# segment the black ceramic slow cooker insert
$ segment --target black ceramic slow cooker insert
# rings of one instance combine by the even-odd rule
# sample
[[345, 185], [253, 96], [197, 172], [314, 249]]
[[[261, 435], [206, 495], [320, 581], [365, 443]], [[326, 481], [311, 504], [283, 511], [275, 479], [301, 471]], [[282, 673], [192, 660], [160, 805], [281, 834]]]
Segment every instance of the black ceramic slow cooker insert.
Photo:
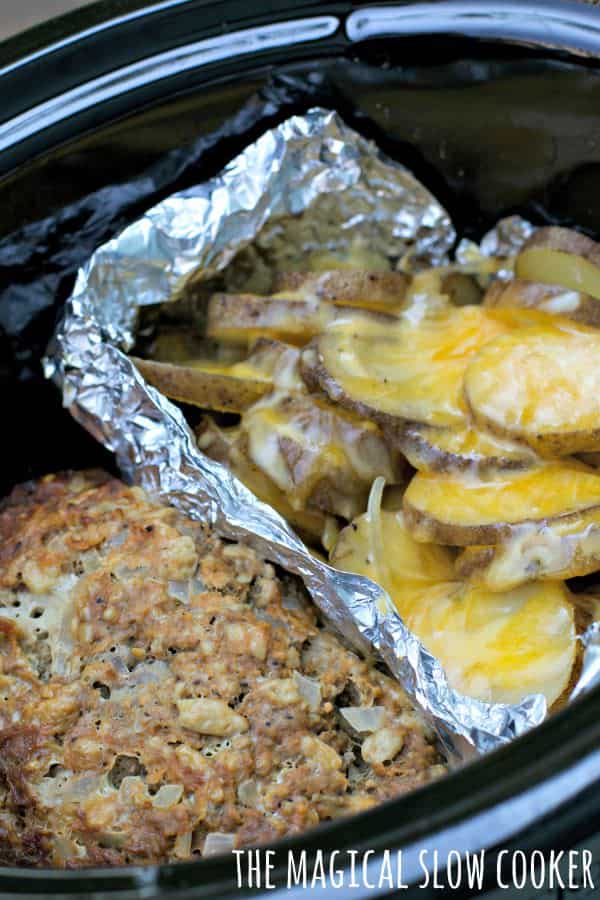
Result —
[[[575, 225], [598, 238], [600, 231], [600, 11], [574, 2], [458, 2], [385, 3], [168, 0], [149, 4], [126, 0], [106, 0], [0, 44], [0, 377], [3, 418], [1, 494], [17, 482], [57, 469], [98, 465], [114, 468], [111, 458], [61, 408], [58, 392], [42, 380], [40, 359], [78, 268], [96, 247], [162, 197], [210, 177], [257, 135], [291, 115], [317, 105], [336, 109], [349, 124], [413, 170], [449, 210], [460, 236], [478, 238], [500, 217], [517, 211], [537, 223]], [[306, 850], [309, 871], [318, 851], [339, 851], [336, 870], [350, 866], [347, 850], [372, 851], [368, 864], [375, 872], [384, 850], [402, 850], [404, 896], [440, 896], [432, 879], [424, 886], [422, 859], [429, 865], [436, 850], [441, 868], [448, 853], [485, 850], [487, 889], [498, 891], [498, 853], [504, 850], [543, 851], [588, 847], [598, 857], [594, 880], [600, 880], [600, 695], [595, 690], [516, 742], [430, 786], [352, 819], [334, 823], [282, 844], [273, 861], [273, 890], [237, 886], [235, 866], [229, 858], [159, 867], [68, 872], [0, 868], [0, 897], [221, 898], [284, 893], [287, 877], [287, 849]], [[314, 891], [339, 898], [386, 895], [390, 888], [351, 888], [349, 878], [335, 892]], [[540, 894], [550, 898], [570, 895], [558, 888]], [[464, 884], [455, 896], [470, 893]]]

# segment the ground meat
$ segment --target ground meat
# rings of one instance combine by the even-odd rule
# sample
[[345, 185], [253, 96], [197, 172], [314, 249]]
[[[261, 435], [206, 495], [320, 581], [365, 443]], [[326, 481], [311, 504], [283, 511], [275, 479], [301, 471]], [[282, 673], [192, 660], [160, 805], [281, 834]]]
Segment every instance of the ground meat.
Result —
[[[237, 846], [267, 842], [363, 809], [423, 784], [445, 771], [434, 740], [397, 683], [347, 649], [319, 620], [301, 584], [263, 561], [247, 546], [224, 542], [206, 528], [101, 472], [52, 476], [16, 489], [0, 510], [0, 864], [73, 867], [167, 862], [202, 854], [206, 836], [216, 832], [232, 835]], [[378, 707], [376, 733], [354, 734], [340, 711], [347, 706]]]

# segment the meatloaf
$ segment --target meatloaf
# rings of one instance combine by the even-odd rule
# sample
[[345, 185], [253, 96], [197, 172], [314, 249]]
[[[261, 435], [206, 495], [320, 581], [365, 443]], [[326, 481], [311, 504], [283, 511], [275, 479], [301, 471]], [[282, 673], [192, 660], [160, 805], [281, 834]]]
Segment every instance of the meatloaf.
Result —
[[208, 854], [218, 848], [269, 843], [327, 820], [360, 811], [419, 786], [445, 771], [432, 736], [396, 682], [352, 652], [321, 623], [301, 584], [258, 557], [247, 545], [224, 542], [209, 529], [101, 472], [59, 474], [16, 488], [0, 508], [0, 862], [5, 865], [76, 867], [174, 861]]

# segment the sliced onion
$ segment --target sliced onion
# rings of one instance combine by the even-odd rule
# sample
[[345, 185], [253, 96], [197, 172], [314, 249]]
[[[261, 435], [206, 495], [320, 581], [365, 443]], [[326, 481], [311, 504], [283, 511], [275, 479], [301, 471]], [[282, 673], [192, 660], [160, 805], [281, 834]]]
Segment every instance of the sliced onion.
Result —
[[177, 804], [183, 795], [183, 786], [180, 784], [166, 784], [161, 787], [152, 799], [152, 805], [158, 809], [167, 809]]
[[147, 566], [131, 567], [125, 564], [115, 567], [114, 572], [118, 578], [128, 578], [132, 576], [140, 575], [148, 572], [149, 570]]
[[130, 648], [126, 645], [117, 645], [113, 653], [109, 651], [99, 654], [93, 658], [93, 661], [105, 662], [111, 665], [116, 674], [127, 678], [129, 674], [128, 664], [132, 663], [134, 659]]
[[168, 580], [168, 592], [169, 596], [184, 604], [188, 604], [190, 596], [190, 586], [191, 588], [190, 580]]
[[93, 793], [99, 790], [102, 780], [102, 776], [95, 773], [86, 774], [75, 778], [66, 771], [53, 778], [44, 778], [37, 786], [37, 794], [43, 804], [49, 806], [58, 806], [64, 804], [79, 803]]
[[119, 788], [119, 795], [122, 802], [127, 803], [132, 802], [140, 790], [140, 785], [142, 788], [141, 794], [147, 794], [147, 787], [143, 779], [138, 775], [128, 775], [122, 778]]
[[234, 849], [235, 843], [235, 836], [230, 834], [220, 833], [211, 833], [206, 836], [202, 852], [202, 856], [212, 856], [229, 853]]
[[128, 528], [124, 528], [118, 532], [110, 538], [106, 540], [104, 544], [105, 548], [116, 548], [120, 547], [124, 543], [127, 538], [128, 534]]
[[332, 516], [326, 516], [325, 525], [321, 537], [321, 541], [325, 549], [329, 553], [335, 545], [340, 532], [340, 527], [338, 521]]
[[321, 687], [319, 682], [304, 676], [298, 672], [294, 672], [293, 676], [301, 696], [306, 702], [310, 709], [315, 710], [319, 708], [321, 700]]
[[384, 725], [386, 711], [384, 707], [377, 706], [371, 707], [365, 707], [356, 706], [352, 707], [339, 708], [340, 714], [345, 723], [357, 734], [365, 734], [374, 732], [380, 729]]
[[250, 807], [256, 807], [258, 803], [258, 788], [256, 782], [252, 778], [241, 783], [238, 787], [237, 793], [239, 801], [243, 804]]
[[120, 681], [119, 687], [112, 690], [111, 699], [114, 703], [126, 698], [132, 697], [130, 692], [141, 686], [149, 684], [161, 683], [171, 675], [171, 671], [167, 663], [161, 660], [157, 660], [153, 662], [141, 663], [125, 676]]
[[373, 568], [375, 581], [381, 586], [385, 587], [389, 583], [387, 562], [384, 547], [381, 518], [381, 505], [385, 481], [384, 477], [380, 476], [373, 481], [368, 500], [367, 511], [367, 518], [369, 549], [369, 554]]

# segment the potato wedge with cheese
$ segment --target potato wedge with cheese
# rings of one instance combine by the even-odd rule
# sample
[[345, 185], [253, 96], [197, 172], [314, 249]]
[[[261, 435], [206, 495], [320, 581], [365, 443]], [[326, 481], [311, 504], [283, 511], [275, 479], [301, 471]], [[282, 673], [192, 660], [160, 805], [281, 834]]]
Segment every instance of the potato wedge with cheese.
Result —
[[543, 693], [549, 707], [559, 699], [569, 685], [577, 651], [573, 605], [568, 590], [562, 582], [534, 582], [513, 590], [494, 593], [477, 586], [460, 584], [453, 590], [439, 584], [414, 610], [407, 620], [409, 626], [443, 665], [451, 685], [466, 694], [490, 702], [518, 703], [531, 693]]
[[190, 361], [185, 364], [174, 364], [136, 358], [131, 359], [146, 381], [170, 399], [204, 408], [222, 412], [240, 413], [272, 390], [272, 380], [249, 362], [239, 362], [231, 365], [206, 361]]
[[528, 322], [526, 311], [510, 310], [485, 310], [477, 306], [454, 307], [449, 305], [420, 315], [418, 307], [412, 307], [392, 322], [366, 319], [358, 323], [351, 318], [333, 323], [317, 338], [308, 355], [303, 358], [303, 373], [309, 384], [318, 385], [335, 402], [381, 424], [399, 425], [403, 422], [418, 422], [437, 427], [463, 427], [466, 422], [463, 394], [463, 377], [472, 357], [492, 339], [509, 331], [515, 323]]
[[525, 442], [541, 455], [556, 456], [600, 450], [600, 334], [598, 330], [547, 317], [548, 321], [538, 326], [503, 335], [488, 343], [471, 359], [464, 375], [464, 390], [467, 403], [476, 423], [498, 434]]
[[475, 477], [469, 473], [449, 475], [419, 471], [412, 479], [404, 495], [404, 508], [407, 524], [416, 539], [424, 541], [437, 541], [443, 544], [463, 546], [495, 544], [513, 536], [527, 523], [551, 523], [557, 520], [588, 526], [600, 521], [600, 473], [575, 460], [548, 462], [529, 470]]
[[273, 294], [290, 294], [305, 298], [314, 298], [332, 303], [384, 311], [401, 307], [404, 301], [409, 280], [408, 276], [401, 272], [333, 269], [317, 272], [301, 272], [297, 271], [281, 272], [275, 275], [272, 287]]
[[269, 378], [275, 387], [282, 390], [305, 392], [306, 386], [300, 372], [300, 366], [301, 352], [299, 348], [276, 340], [265, 338], [259, 338], [252, 346], [249, 354], [246, 359], [247, 364], [259, 371], [265, 378]]
[[332, 322], [340, 319], [344, 321], [354, 315], [372, 316], [378, 321], [393, 322], [392, 313], [374, 312], [356, 307], [340, 306], [313, 297], [269, 296], [217, 293], [209, 299], [207, 313], [206, 336], [226, 344], [249, 346], [258, 338], [274, 339], [298, 346], [303, 346]]
[[373, 502], [376, 486], [374, 486], [368, 511], [355, 519], [350, 525], [342, 529], [330, 556], [330, 563], [340, 569], [365, 575], [381, 585], [390, 595], [401, 611], [409, 612], [416, 592], [426, 589], [441, 582], [456, 581], [453, 553], [447, 548], [431, 543], [423, 543], [415, 540], [406, 525], [402, 510], [392, 511], [380, 507], [378, 498]]
[[516, 528], [511, 536], [493, 546], [483, 547], [467, 547], [456, 560], [457, 574], [493, 591], [510, 589], [533, 580], [556, 581], [587, 575], [600, 569], [600, 518], [595, 511], [581, 514], [580, 518], [526, 523]]
[[486, 308], [517, 308], [535, 309], [548, 314], [563, 316], [573, 321], [600, 328], [600, 300], [588, 294], [561, 286], [519, 279], [505, 281], [498, 279], [491, 284], [484, 297], [483, 304]]
[[569, 593], [562, 583], [549, 584], [533, 583], [513, 592], [495, 593], [456, 581], [450, 552], [439, 546], [416, 543], [406, 526], [402, 513], [371, 510], [371, 516], [363, 515], [340, 533], [330, 557], [336, 567], [368, 576], [381, 585], [389, 594], [405, 623], [441, 662], [453, 687], [468, 695], [491, 702], [517, 703], [530, 693], [544, 693], [549, 707], [559, 698], [569, 683], [576, 655], [574, 612]]
[[484, 432], [470, 425], [442, 428], [419, 423], [403, 426], [384, 426], [384, 434], [390, 446], [396, 446], [403, 453], [414, 468], [420, 471], [437, 471], [441, 472], [468, 471], [475, 473], [488, 473], [499, 470], [512, 470], [526, 468], [536, 464], [537, 458], [533, 451], [525, 445]]
[[389, 450], [381, 432], [376, 425], [330, 403], [327, 399], [307, 394], [294, 394], [278, 391], [248, 409], [241, 418], [240, 428], [247, 441], [247, 458], [270, 478], [285, 495], [290, 505], [296, 509], [315, 508], [350, 520], [365, 509], [371, 484], [377, 476], [383, 476], [390, 484], [402, 479], [404, 470], [397, 453]]
[[557, 227], [539, 228], [528, 240], [517, 257], [515, 264], [515, 274], [517, 278], [546, 283], [560, 285], [573, 291], [580, 291], [600, 300], [600, 244], [580, 233], [570, 229]]
[[177, 364], [153, 360], [143, 360], [135, 357], [131, 358], [143, 377], [166, 396], [177, 401], [220, 412], [240, 413], [276, 388], [304, 392], [306, 388], [299, 369], [299, 352], [297, 348], [275, 340], [259, 339], [253, 346], [250, 353], [245, 359], [230, 363], [200, 359], [187, 359]]

